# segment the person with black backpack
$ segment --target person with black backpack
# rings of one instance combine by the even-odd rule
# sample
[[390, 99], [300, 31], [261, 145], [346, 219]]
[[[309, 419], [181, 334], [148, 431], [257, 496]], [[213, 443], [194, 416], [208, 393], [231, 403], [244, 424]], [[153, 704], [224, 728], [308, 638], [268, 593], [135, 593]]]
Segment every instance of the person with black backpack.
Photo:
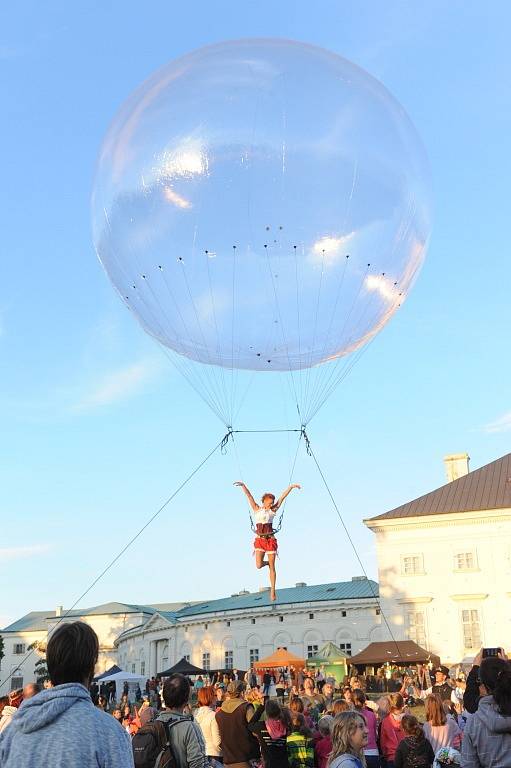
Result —
[[188, 704], [190, 696], [190, 681], [182, 674], [174, 674], [165, 681], [163, 688], [163, 699], [165, 707], [155, 719], [142, 726], [132, 739], [132, 744], [135, 768], [208, 768], [208, 762], [205, 752], [205, 745], [201, 730], [190, 715], [185, 715], [184, 711]]

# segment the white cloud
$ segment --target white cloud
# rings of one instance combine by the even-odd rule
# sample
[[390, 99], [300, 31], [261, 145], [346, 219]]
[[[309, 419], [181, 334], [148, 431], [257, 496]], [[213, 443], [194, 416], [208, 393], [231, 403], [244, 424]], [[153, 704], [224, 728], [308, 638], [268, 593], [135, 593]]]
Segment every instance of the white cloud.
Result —
[[341, 257], [346, 255], [346, 248], [355, 235], [354, 231], [338, 237], [330, 236], [325, 236], [319, 239], [312, 245], [311, 252], [312, 260], [318, 263], [323, 263], [328, 266], [336, 262]]
[[383, 275], [370, 275], [372, 274], [366, 276], [364, 285], [365, 284], [366, 291], [378, 293], [386, 302], [399, 303], [399, 291], [396, 289], [395, 282], [391, 279]]
[[494, 421], [489, 423], [490, 424], [485, 425], [484, 430], [487, 433], [495, 433], [511, 431], [511, 410]]
[[29, 545], [31, 546], [7, 547], [0, 547], [0, 564], [24, 558], [27, 558], [47, 552], [49, 549], [49, 545]]
[[75, 410], [83, 410], [108, 405], [131, 396], [137, 392], [155, 375], [157, 368], [154, 360], [145, 360], [122, 368], [104, 375], [100, 380], [91, 387], [89, 392], [84, 395], [74, 407]]

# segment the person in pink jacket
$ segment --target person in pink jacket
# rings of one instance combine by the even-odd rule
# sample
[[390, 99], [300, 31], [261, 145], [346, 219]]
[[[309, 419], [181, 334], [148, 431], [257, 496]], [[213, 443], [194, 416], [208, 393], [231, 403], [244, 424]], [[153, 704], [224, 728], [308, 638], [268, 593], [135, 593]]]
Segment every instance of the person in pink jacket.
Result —
[[353, 701], [355, 708], [364, 718], [367, 724], [368, 736], [367, 746], [364, 748], [364, 752], [367, 768], [380, 768], [380, 760], [377, 742], [378, 722], [374, 711], [367, 706], [367, 698], [364, 692], [360, 689], [353, 690]]
[[402, 696], [398, 693], [389, 694], [390, 706], [390, 710], [388, 715], [382, 720], [380, 730], [380, 749], [386, 762], [387, 768], [394, 768], [394, 760], [397, 748], [399, 744], [405, 736], [401, 723], [404, 707], [404, 701]]

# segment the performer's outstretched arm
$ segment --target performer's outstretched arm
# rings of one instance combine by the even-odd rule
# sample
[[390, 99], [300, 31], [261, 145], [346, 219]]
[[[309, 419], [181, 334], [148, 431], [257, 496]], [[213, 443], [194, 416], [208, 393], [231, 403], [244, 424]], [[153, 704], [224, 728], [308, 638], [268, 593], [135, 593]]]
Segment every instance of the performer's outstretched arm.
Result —
[[293, 489], [301, 489], [301, 486], [298, 484], [292, 484], [284, 491], [282, 493], [276, 503], [274, 507], [274, 509], [278, 509], [289, 494]]
[[255, 511], [259, 509], [259, 507], [255, 501], [251, 493], [245, 484], [241, 481], [237, 481], [233, 485], [241, 488], [245, 494], [248, 500], [252, 510]]

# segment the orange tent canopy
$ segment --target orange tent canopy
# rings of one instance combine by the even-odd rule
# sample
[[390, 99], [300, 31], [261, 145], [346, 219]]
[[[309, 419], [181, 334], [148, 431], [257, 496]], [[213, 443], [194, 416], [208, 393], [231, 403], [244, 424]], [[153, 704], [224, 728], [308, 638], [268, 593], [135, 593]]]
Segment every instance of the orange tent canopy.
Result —
[[259, 661], [254, 664], [255, 669], [261, 670], [261, 669], [285, 667], [305, 667], [305, 660], [302, 659], [283, 648], [278, 648], [273, 654]]

